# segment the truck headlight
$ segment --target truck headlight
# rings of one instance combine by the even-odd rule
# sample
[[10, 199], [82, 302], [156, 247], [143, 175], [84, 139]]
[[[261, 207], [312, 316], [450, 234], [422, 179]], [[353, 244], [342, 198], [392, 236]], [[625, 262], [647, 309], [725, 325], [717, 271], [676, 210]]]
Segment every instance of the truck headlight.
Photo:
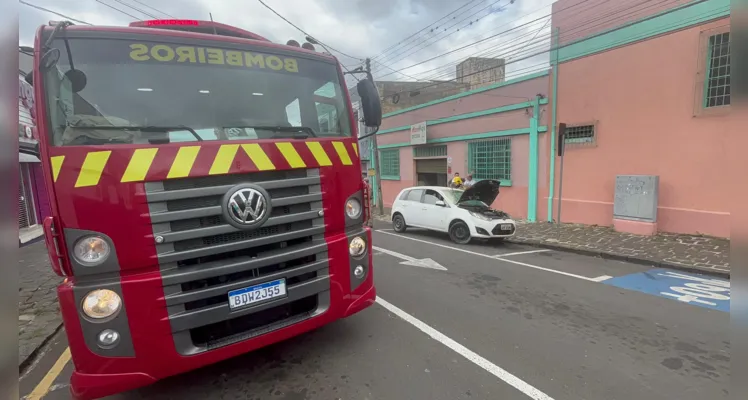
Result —
[[366, 252], [366, 244], [365, 240], [360, 237], [356, 237], [349, 243], [349, 252], [351, 256], [355, 258], [359, 258], [363, 256]]
[[104, 289], [96, 289], [87, 294], [82, 303], [82, 309], [86, 316], [95, 319], [100, 319], [107, 318], [117, 313], [121, 309], [122, 303], [120, 296], [112, 290]]
[[361, 203], [357, 199], [353, 198], [348, 200], [347, 201], [345, 207], [346, 214], [349, 218], [353, 219], [357, 219], [361, 216], [362, 210]]
[[104, 262], [110, 254], [111, 250], [109, 245], [103, 238], [96, 236], [88, 236], [78, 240], [74, 246], [74, 258], [81, 264], [87, 266], [97, 266]]

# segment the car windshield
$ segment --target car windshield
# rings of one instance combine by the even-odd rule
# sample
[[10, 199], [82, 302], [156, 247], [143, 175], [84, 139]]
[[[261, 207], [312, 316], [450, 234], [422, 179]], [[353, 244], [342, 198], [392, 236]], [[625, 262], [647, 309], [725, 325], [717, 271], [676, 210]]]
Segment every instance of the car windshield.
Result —
[[[230, 44], [216, 44], [216, 48], [191, 46], [187, 43], [175, 44], [113, 39], [70, 39], [57, 41], [52, 45], [60, 50], [59, 62], [46, 72], [44, 84], [49, 112], [51, 143], [56, 146], [100, 144], [162, 143], [207, 140], [245, 140], [283, 137], [304, 138], [311, 136], [326, 137], [351, 137], [351, 126], [336, 64], [292, 54], [272, 54]], [[70, 69], [81, 71], [74, 75]]]
[[464, 192], [464, 190], [454, 189], [443, 189], [442, 192], [445, 196], [446, 201], [451, 204], [455, 204], [457, 203]]

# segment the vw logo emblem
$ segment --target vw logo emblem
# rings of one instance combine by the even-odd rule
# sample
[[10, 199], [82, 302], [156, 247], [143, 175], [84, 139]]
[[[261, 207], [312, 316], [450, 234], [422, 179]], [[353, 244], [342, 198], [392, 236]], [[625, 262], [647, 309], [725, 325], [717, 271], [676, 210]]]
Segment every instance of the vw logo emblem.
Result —
[[271, 210], [270, 198], [266, 191], [260, 187], [255, 185], [243, 185], [229, 191], [224, 198], [222, 207], [229, 223], [234, 226], [241, 229], [245, 229], [259, 226], [266, 221], [270, 214]]

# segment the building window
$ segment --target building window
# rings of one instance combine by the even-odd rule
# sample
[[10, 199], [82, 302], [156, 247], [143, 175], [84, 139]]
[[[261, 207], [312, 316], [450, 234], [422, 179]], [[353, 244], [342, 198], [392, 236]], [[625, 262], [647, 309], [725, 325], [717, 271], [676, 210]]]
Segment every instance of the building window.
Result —
[[730, 43], [729, 32], [726, 32], [709, 36], [708, 43], [704, 100], [704, 108], [724, 106], [730, 105]]
[[438, 157], [447, 157], [447, 145], [438, 145], [436, 146], [422, 146], [414, 147], [413, 154], [415, 158]]
[[381, 179], [392, 180], [400, 180], [400, 155], [399, 149], [393, 149], [389, 150], [380, 150], [381, 175]]
[[596, 142], [595, 127], [594, 125], [583, 125], [579, 126], [567, 126], [564, 135], [564, 145], [577, 144], [593, 144]]
[[511, 184], [511, 138], [497, 138], [489, 140], [470, 142], [468, 146], [468, 173], [472, 173], [475, 180], [490, 179], [498, 180], [505, 184]]

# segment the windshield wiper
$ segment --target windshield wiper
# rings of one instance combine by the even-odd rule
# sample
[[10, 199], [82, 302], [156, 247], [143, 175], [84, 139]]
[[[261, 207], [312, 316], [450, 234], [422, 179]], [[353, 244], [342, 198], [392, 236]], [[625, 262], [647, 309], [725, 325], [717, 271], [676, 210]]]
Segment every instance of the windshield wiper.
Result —
[[[296, 133], [307, 134], [305, 135], [294, 135], [290, 138], [304, 139], [310, 137], [317, 137], [317, 135], [312, 128], [303, 126], [297, 127], [273, 126], [249, 126], [233, 127], [231, 128], [249, 128], [257, 130], [264, 130], [277, 132], [290, 133]], [[280, 135], [275, 137], [281, 137]]]
[[184, 125], [168, 126], [135, 126], [125, 125], [121, 126], [111, 125], [96, 125], [76, 126], [68, 125], [71, 127], [77, 129], [88, 129], [111, 130], [136, 131], [151, 132], [168, 132], [181, 130], [185, 130], [189, 132], [199, 141], [203, 141], [203, 140], [194, 129]]

